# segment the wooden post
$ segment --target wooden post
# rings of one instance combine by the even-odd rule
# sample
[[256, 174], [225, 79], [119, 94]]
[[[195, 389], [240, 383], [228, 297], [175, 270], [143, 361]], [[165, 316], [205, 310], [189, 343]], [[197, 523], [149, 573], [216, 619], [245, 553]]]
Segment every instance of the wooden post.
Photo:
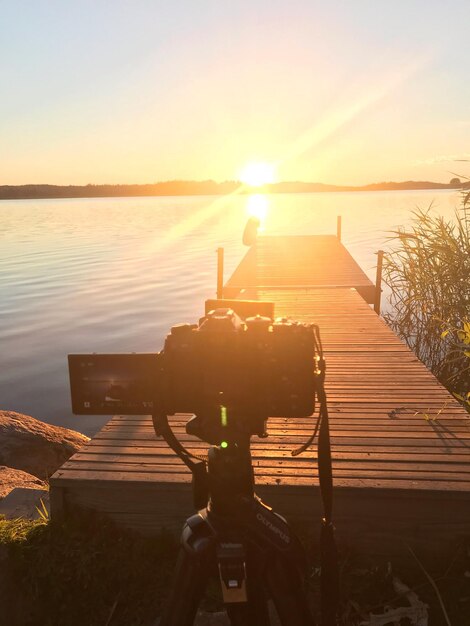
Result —
[[341, 215], [337, 216], [337, 237], [340, 242], [341, 242], [341, 238], [342, 220]]
[[377, 257], [376, 280], [374, 309], [377, 314], [380, 315], [381, 303], [381, 294], [382, 290], [381, 286], [382, 282], [382, 275], [383, 259], [384, 251], [380, 249], [377, 253]]
[[224, 248], [221, 247], [217, 249], [217, 299], [223, 299], [223, 285], [224, 263]]

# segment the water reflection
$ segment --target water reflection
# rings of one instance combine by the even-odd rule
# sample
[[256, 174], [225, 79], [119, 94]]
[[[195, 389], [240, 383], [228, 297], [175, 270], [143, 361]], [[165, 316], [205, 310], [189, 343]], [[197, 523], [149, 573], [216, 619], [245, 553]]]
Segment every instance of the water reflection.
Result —
[[270, 207], [270, 201], [266, 195], [260, 194], [255, 194], [248, 196], [246, 203], [246, 212], [249, 217], [254, 217], [258, 219], [260, 224], [258, 230], [262, 233], [266, 228], [266, 222]]

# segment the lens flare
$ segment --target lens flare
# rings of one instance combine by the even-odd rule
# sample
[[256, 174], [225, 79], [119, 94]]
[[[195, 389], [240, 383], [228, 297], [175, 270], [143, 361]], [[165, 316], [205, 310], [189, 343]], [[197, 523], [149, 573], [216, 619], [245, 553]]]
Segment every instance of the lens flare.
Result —
[[227, 414], [227, 410], [225, 406], [221, 406], [220, 408], [221, 412], [221, 423], [223, 427], [226, 427], [228, 423]]

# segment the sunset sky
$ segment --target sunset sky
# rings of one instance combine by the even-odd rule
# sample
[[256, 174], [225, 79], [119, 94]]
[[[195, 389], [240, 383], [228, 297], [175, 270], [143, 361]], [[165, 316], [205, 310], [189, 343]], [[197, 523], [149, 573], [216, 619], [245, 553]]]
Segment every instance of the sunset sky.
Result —
[[447, 182], [455, 173], [470, 176], [470, 1], [398, 0], [315, 1], [311, 0], [110, 0], [0, 0], [0, 185], [34, 183], [69, 184], [106, 183], [147, 183], [172, 179], [236, 180], [247, 163], [259, 161], [275, 165], [279, 179], [345, 184], [362, 184], [387, 180], [431, 180]]

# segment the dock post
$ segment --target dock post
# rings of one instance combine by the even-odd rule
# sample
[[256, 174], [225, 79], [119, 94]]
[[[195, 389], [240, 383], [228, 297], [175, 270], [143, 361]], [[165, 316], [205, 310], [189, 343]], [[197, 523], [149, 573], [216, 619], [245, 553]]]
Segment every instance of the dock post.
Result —
[[224, 263], [224, 248], [220, 247], [217, 250], [217, 299], [223, 299], [223, 285]]
[[341, 242], [342, 217], [339, 215], [337, 217], [337, 237], [340, 242]]
[[381, 302], [381, 296], [382, 288], [381, 290], [382, 278], [382, 272], [384, 251], [380, 249], [377, 253], [377, 257], [376, 280], [375, 292], [374, 311], [380, 316]]

